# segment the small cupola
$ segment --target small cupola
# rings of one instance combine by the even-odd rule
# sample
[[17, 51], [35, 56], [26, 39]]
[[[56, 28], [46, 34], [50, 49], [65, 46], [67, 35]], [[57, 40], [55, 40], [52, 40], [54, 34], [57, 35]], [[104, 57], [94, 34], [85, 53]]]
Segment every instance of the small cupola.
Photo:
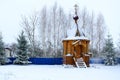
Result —
[[76, 3], [74, 7], [75, 7], [75, 16], [73, 18], [77, 27], [76, 33], [75, 36], [80, 36], [80, 33], [78, 27], [78, 22], [77, 22], [79, 18], [77, 14], [78, 5]]

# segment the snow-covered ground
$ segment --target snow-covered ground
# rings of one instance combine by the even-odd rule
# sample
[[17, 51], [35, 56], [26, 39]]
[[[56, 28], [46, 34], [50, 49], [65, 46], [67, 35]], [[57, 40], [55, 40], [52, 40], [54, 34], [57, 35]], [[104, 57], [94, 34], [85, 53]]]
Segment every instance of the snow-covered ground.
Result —
[[8, 65], [0, 66], [0, 80], [119, 80], [120, 78], [120, 65], [114, 66], [105, 66], [101, 64], [91, 64], [89, 68], [72, 68], [74, 67], [67, 68], [63, 67], [65, 66], [59, 65], [28, 65], [24, 66], [16, 65]]

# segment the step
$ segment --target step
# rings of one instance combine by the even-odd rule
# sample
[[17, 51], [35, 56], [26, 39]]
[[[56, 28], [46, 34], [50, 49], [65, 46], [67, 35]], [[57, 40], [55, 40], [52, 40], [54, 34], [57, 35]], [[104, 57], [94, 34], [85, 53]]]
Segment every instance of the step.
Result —
[[86, 64], [83, 59], [84, 58], [81, 58], [77, 59], [73, 58], [77, 67], [80, 68], [87, 68]]

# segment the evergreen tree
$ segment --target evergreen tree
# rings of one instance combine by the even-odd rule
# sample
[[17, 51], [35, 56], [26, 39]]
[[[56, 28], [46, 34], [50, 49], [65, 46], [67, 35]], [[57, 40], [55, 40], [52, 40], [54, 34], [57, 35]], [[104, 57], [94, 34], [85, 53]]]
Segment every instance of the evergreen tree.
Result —
[[103, 53], [105, 54], [105, 63], [104, 61], [105, 65], [115, 65], [116, 63], [115, 56], [115, 52], [114, 45], [112, 40], [111, 35], [108, 35], [106, 40], [105, 45], [103, 49]]
[[6, 56], [4, 52], [4, 44], [2, 40], [2, 35], [0, 33], [0, 65], [2, 65], [6, 63]]
[[19, 38], [17, 39], [18, 43], [17, 49], [18, 47], [17, 56], [17, 57], [15, 61], [14, 60], [14, 64], [28, 64], [30, 62], [28, 61], [29, 59], [27, 52], [27, 47], [28, 49], [27, 41], [25, 37], [23, 30], [20, 36], [19, 34]]

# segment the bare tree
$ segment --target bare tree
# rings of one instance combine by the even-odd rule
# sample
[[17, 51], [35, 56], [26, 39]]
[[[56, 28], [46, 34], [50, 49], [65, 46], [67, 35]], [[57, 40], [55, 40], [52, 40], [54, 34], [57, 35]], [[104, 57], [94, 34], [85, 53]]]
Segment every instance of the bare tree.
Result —
[[96, 33], [95, 35], [96, 30], [95, 26], [96, 28], [95, 21], [95, 15], [93, 11], [92, 14], [89, 15], [89, 23], [87, 24], [89, 24], [87, 29], [88, 31], [89, 36], [88, 34], [88, 36], [90, 40], [90, 47], [89, 45], [90, 52], [92, 52], [94, 58], [97, 54], [97, 50], [95, 44], [96, 40], [95, 37]]
[[53, 22], [53, 43], [54, 41], [53, 48], [54, 49], [53, 56], [57, 55], [56, 54], [55, 50], [56, 44], [56, 29], [57, 25], [56, 27], [57, 19], [57, 3], [55, 3], [52, 9], [53, 15], [52, 14], [53, 18], [52, 16]]
[[66, 37], [66, 33], [68, 28], [70, 25], [70, 20], [71, 22], [70, 15], [68, 21], [66, 17], [66, 16], [63, 10], [63, 8], [59, 7], [58, 10], [58, 18], [57, 23], [58, 21], [57, 28], [57, 38], [56, 36], [57, 40], [57, 48], [56, 46], [57, 50], [57, 56], [60, 56], [62, 53], [61, 49], [62, 51], [62, 39]]
[[94, 44], [94, 38], [95, 32], [94, 34], [95, 29], [94, 31], [95, 24], [95, 20], [94, 22], [95, 16], [93, 12], [92, 13], [89, 20], [89, 31], [90, 39], [91, 43], [90, 41], [91, 44], [90, 45], [93, 50]]
[[81, 21], [80, 22], [82, 23], [82, 27], [84, 31], [84, 34], [87, 34], [88, 29], [87, 31], [88, 20], [89, 22], [88, 17], [88, 13], [87, 8], [84, 8], [81, 13]]
[[102, 50], [104, 44], [105, 36], [105, 25], [104, 18], [102, 14], [99, 14], [97, 18], [96, 27], [96, 48], [98, 52], [99, 55]]
[[40, 36], [41, 38], [42, 43], [41, 41], [42, 44], [42, 47], [44, 55], [44, 56], [48, 55], [46, 53], [46, 36], [49, 34], [45, 34], [48, 32], [46, 31], [47, 25], [47, 10], [46, 5], [45, 8], [44, 6], [42, 10], [41, 10], [39, 22], [40, 35], [42, 36]]
[[35, 42], [36, 33], [37, 23], [38, 19], [37, 14], [35, 14], [29, 17], [23, 17], [22, 20], [22, 25], [25, 32], [27, 36], [27, 38], [31, 47], [31, 52], [33, 57], [35, 53], [34, 54], [35, 50], [36, 42], [35, 44], [36, 40]]

